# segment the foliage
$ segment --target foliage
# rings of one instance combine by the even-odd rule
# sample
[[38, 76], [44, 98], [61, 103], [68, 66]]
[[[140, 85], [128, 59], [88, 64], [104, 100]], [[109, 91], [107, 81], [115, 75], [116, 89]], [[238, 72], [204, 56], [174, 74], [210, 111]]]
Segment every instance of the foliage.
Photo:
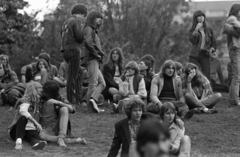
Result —
[[21, 66], [25, 64], [31, 59], [33, 55], [37, 53], [36, 51], [40, 49], [41, 45], [39, 45], [39, 41], [41, 41], [41, 40], [33, 30], [37, 24], [33, 17], [30, 16], [25, 13], [19, 13], [19, 10], [21, 10], [29, 4], [26, 1], [22, 0], [1, 0], [0, 3], [0, 54], [6, 54], [10, 56], [11, 60], [11, 64], [14, 68], [16, 72], [20, 72], [20, 70]]

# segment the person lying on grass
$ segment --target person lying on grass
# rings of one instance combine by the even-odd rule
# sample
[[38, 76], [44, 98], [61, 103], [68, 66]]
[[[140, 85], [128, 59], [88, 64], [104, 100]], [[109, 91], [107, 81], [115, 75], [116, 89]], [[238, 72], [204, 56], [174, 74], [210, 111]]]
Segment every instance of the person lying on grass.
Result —
[[15, 149], [19, 150], [23, 149], [23, 147], [22, 140], [26, 140], [32, 147], [32, 149], [39, 150], [37, 149], [42, 149], [47, 145], [47, 141], [40, 141], [39, 135], [39, 131], [43, 130], [42, 129], [41, 125], [38, 123], [37, 119], [38, 108], [37, 104], [39, 100], [40, 99], [38, 99], [41, 94], [42, 88], [41, 84], [37, 82], [31, 82], [27, 87], [24, 96], [20, 99], [17, 102], [15, 106], [16, 112], [12, 123], [9, 127], [8, 132], [10, 136], [16, 143]]
[[170, 135], [170, 147], [169, 151], [171, 155], [173, 155], [181, 157], [190, 157], [191, 142], [189, 136], [185, 135], [184, 136], [185, 130], [185, 128], [181, 129], [176, 123], [176, 109], [174, 105], [170, 102], [167, 102], [163, 104], [163, 105], [160, 112], [160, 118], [162, 119], [162, 123], [168, 128]]
[[140, 125], [140, 120], [142, 115], [144, 111], [144, 107], [145, 105], [143, 101], [139, 98], [134, 97], [130, 99], [126, 105], [125, 112], [127, 116], [128, 117], [120, 121], [115, 124], [115, 131], [114, 136], [110, 150], [107, 157], [116, 157], [121, 147], [121, 157], [125, 157], [128, 156], [130, 143], [136, 140], [136, 136], [137, 134], [138, 128]]
[[195, 64], [189, 63], [184, 67], [185, 74], [183, 78], [183, 85], [185, 89], [185, 96], [186, 102], [190, 109], [194, 109], [197, 112], [207, 113], [209, 114], [213, 113], [217, 113], [217, 110], [213, 108], [221, 99], [222, 95], [219, 93], [213, 93], [213, 91], [210, 82], [201, 72]]
[[87, 143], [85, 139], [79, 138], [70, 138], [71, 136], [71, 126], [69, 118], [69, 113], [75, 113], [75, 107], [70, 104], [69, 103], [66, 99], [60, 96], [59, 91], [60, 88], [58, 84], [54, 81], [49, 81], [44, 84], [43, 89], [43, 93], [41, 97], [40, 107], [41, 105], [40, 114], [41, 114], [40, 123], [42, 125], [43, 129], [40, 133], [40, 138], [47, 141], [52, 142], [57, 142], [59, 146], [66, 147], [66, 143], [80, 143], [86, 145]]

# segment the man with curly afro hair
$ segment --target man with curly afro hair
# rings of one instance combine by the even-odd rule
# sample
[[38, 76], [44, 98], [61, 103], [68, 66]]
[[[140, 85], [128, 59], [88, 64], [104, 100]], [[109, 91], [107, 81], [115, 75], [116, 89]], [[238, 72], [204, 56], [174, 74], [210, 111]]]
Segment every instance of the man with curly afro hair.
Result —
[[84, 41], [83, 48], [83, 52], [81, 55], [81, 64], [86, 67], [89, 74], [89, 82], [87, 94], [88, 107], [88, 111], [91, 111], [90, 110], [95, 113], [99, 113], [100, 111], [97, 104], [100, 96], [103, 90], [105, 89], [106, 85], [105, 81], [99, 67], [101, 62], [104, 55], [104, 54], [101, 48], [100, 40], [98, 36], [98, 31], [102, 24], [103, 16], [100, 12], [96, 11], [91, 11], [88, 15], [86, 21], [86, 27], [84, 28], [83, 35]]
[[85, 5], [81, 4], [78, 4], [72, 7], [71, 14], [72, 14], [70, 18], [69, 18], [63, 23], [61, 32], [62, 40], [61, 52], [63, 53], [63, 57], [64, 59], [68, 64], [68, 69], [67, 90], [67, 98], [69, 102], [78, 104], [81, 101], [82, 97], [82, 77], [83, 73], [79, 65], [80, 65], [80, 60], [81, 46], [83, 42], [83, 37], [84, 19], [87, 15], [87, 9]]

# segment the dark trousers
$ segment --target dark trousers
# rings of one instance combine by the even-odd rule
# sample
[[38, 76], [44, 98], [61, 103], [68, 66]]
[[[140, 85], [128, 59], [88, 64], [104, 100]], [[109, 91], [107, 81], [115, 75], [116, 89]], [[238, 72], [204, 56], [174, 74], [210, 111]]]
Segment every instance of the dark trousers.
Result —
[[39, 142], [39, 135], [37, 131], [38, 130], [25, 130], [26, 125], [28, 121], [26, 117], [22, 116], [22, 118], [21, 116], [15, 125], [14, 125], [10, 131], [10, 136], [15, 142], [17, 138], [22, 138], [20, 139], [25, 140], [32, 146]]
[[[82, 97], [82, 82], [83, 72], [80, 67], [80, 51], [76, 50], [67, 50], [63, 52], [63, 57], [68, 64], [68, 71], [67, 88], [66, 86], [67, 92], [67, 98], [69, 102], [73, 103], [73, 104], [81, 101]], [[75, 100], [75, 101], [73, 100], [74, 98]]]
[[208, 79], [209, 81], [210, 79], [210, 57], [211, 56], [207, 55], [205, 51], [201, 51], [200, 50], [199, 55], [198, 57], [194, 57], [190, 56], [189, 58], [189, 62], [194, 64], [197, 65], [202, 72]]
[[211, 80], [212, 87], [214, 92], [223, 92], [228, 93], [229, 91], [229, 86], [224, 85], [214, 82], [216, 81]]

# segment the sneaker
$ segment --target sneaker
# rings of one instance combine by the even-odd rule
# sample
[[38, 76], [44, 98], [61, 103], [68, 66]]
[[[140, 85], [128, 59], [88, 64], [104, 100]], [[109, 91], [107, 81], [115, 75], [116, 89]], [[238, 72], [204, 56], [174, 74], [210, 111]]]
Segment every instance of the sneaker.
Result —
[[90, 99], [89, 102], [89, 104], [92, 110], [92, 112], [96, 113], [100, 113], [98, 106], [94, 99]]
[[58, 141], [57, 142], [60, 147], [67, 147], [67, 146], [64, 141], [63, 138], [58, 138]]
[[44, 148], [47, 144], [47, 142], [45, 141], [39, 141], [41, 142], [37, 143], [33, 146], [32, 147], [33, 150], [43, 150]]
[[73, 143], [79, 143], [85, 145], [87, 145], [87, 141], [84, 139], [77, 137], [79, 138], [65, 138], [64, 140], [65, 142], [70, 144]]
[[195, 110], [189, 110], [182, 118], [183, 122], [184, 121], [188, 120], [192, 118], [195, 112]]
[[23, 147], [22, 143], [16, 143], [15, 149], [18, 150], [22, 150], [23, 148]]

